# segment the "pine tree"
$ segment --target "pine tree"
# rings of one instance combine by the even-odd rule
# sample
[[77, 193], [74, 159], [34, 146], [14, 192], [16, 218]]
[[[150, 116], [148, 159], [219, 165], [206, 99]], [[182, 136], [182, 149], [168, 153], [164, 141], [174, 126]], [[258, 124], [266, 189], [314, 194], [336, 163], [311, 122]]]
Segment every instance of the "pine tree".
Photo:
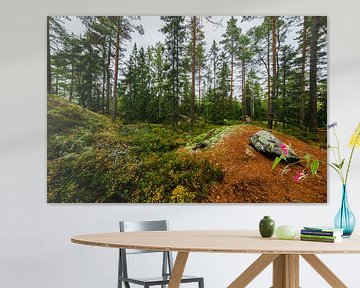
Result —
[[47, 19], [47, 93], [50, 94], [53, 92], [52, 85], [52, 52], [59, 50], [63, 38], [66, 33], [64, 26], [64, 21], [68, 19], [68, 17], [62, 16], [55, 16], [57, 17], [48, 16]]
[[164, 102], [163, 96], [164, 92], [164, 87], [165, 69], [164, 64], [165, 66], [163, 55], [165, 48], [163, 44], [159, 42], [155, 44], [154, 52], [154, 56], [153, 60], [154, 72], [156, 76], [155, 87], [155, 93], [157, 100], [157, 115], [156, 119], [158, 123], [159, 122], [163, 120], [164, 116], [164, 106], [163, 108]]
[[320, 20], [318, 16], [312, 16], [311, 30], [310, 51], [310, 93], [309, 110], [310, 120], [309, 118], [310, 129], [312, 133], [316, 133], [318, 128], [317, 115], [317, 76], [318, 54], [318, 49], [319, 27], [319, 20]]
[[225, 50], [227, 54], [230, 61], [230, 101], [234, 100], [233, 99], [234, 89], [234, 70], [236, 57], [236, 53], [238, 49], [237, 45], [239, 36], [240, 36], [241, 31], [239, 27], [237, 25], [237, 20], [236, 18], [232, 16], [227, 23], [226, 32], [222, 35], [223, 39], [220, 43], [223, 44]]
[[273, 123], [275, 116], [275, 102], [277, 95], [276, 96], [277, 86], [277, 44], [276, 46], [277, 40], [277, 23], [276, 25], [277, 17], [275, 16], [271, 16], [271, 21], [272, 25], [271, 36], [272, 42], [271, 40], [272, 70], [272, 76], [271, 93], [268, 110], [269, 108], [269, 115], [267, 127], [270, 129], [274, 128], [273, 127]]
[[217, 74], [219, 63], [219, 53], [220, 49], [217, 44], [217, 43], [214, 38], [211, 46], [209, 51], [208, 58], [210, 63], [209, 68], [210, 69], [212, 70], [210, 74], [212, 74], [212, 77], [209, 79], [212, 80], [212, 87], [214, 90], [217, 86]]
[[271, 21], [270, 17], [264, 17], [264, 18], [261, 24], [250, 29], [249, 34], [251, 41], [251, 47], [253, 48], [255, 55], [255, 59], [254, 64], [264, 68], [266, 77], [265, 76], [266, 81], [267, 93], [267, 119], [269, 119], [269, 109], [271, 105], [271, 77], [270, 54], [270, 43]]
[[302, 52], [301, 73], [301, 92], [300, 99], [299, 120], [299, 124], [301, 128], [305, 128], [305, 100], [306, 96], [305, 94], [306, 90], [305, 71], [306, 67], [307, 51], [307, 22], [308, 16], [304, 16], [303, 19], [302, 40]]
[[180, 16], [161, 16], [161, 20], [165, 23], [161, 30], [165, 35], [166, 55], [168, 64], [167, 67], [167, 77], [169, 82], [169, 88], [167, 92], [170, 97], [171, 105], [171, 122], [174, 128], [176, 129], [178, 125], [179, 115], [179, 105], [182, 88], [182, 83], [180, 82], [181, 74], [184, 73], [184, 66], [183, 57], [185, 49], [185, 32], [184, 17]]
[[228, 108], [231, 101], [229, 98], [229, 94], [231, 90], [231, 86], [229, 82], [229, 78], [231, 71], [227, 62], [227, 58], [226, 53], [222, 52], [219, 59], [220, 65], [219, 73], [216, 77], [219, 79], [219, 83], [218, 87], [215, 91], [214, 98], [214, 104], [213, 109], [212, 116], [214, 123], [219, 124], [224, 124], [224, 121], [228, 114], [229, 109]]
[[117, 109], [118, 87], [118, 78], [120, 61], [121, 43], [126, 40], [131, 40], [131, 33], [135, 31], [139, 32], [140, 34], [144, 34], [143, 26], [137, 25], [133, 22], [141, 18], [137, 16], [112, 16], [109, 17], [114, 24], [116, 36], [115, 34], [115, 49], [114, 70], [113, 93], [112, 121], [114, 121], [117, 116]]
[[242, 112], [243, 120], [246, 120], [246, 118], [249, 114], [249, 112], [252, 113], [247, 109], [248, 103], [248, 99], [246, 81], [247, 81], [246, 76], [248, 73], [247, 69], [252, 59], [253, 55], [253, 53], [250, 48], [250, 37], [245, 34], [241, 34], [238, 39], [238, 49], [236, 54], [237, 60], [238, 58], [240, 65], [241, 63], [241, 80], [242, 108]]

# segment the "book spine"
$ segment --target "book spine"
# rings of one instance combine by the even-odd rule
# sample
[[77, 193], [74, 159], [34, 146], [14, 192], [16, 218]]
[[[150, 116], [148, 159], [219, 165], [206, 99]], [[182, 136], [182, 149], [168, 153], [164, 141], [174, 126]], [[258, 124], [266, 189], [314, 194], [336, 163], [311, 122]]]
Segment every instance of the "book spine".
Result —
[[341, 235], [341, 233], [337, 233], [330, 231], [322, 231], [308, 230], [302, 229], [301, 232], [301, 234], [306, 235], [313, 235], [326, 236], [330, 236]]
[[333, 239], [329, 238], [331, 239], [321, 238], [317, 238], [301, 237], [301, 239], [300, 237], [301, 241], [305, 241], [320, 242], [335, 243], [336, 241], [336, 239]]
[[341, 238], [341, 236], [337, 237], [338, 236], [330, 236], [314, 235], [308, 235], [300, 234], [301, 237], [306, 238], [324, 239], [334, 239]]

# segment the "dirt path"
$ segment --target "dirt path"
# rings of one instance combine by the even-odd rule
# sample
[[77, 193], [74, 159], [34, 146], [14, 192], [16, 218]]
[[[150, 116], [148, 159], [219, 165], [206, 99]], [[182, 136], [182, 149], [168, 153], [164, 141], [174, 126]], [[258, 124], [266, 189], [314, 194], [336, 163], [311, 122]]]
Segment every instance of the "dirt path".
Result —
[[[236, 129], [219, 143], [215, 148], [198, 152], [207, 158], [215, 165], [220, 166], [225, 173], [223, 182], [212, 187], [208, 199], [204, 202], [233, 203], [286, 203], [290, 202], [297, 203], [325, 203], [327, 200], [327, 170], [325, 165], [320, 165], [317, 175], [313, 177], [309, 174], [301, 183], [296, 183], [292, 180], [296, 172], [305, 167], [298, 164], [291, 167], [287, 174], [282, 174], [281, 170], [285, 165], [281, 164], [273, 171], [271, 168], [273, 159], [267, 157], [255, 150], [250, 144], [249, 137], [254, 133], [262, 129], [255, 126], [242, 126]], [[277, 137], [286, 144], [291, 144], [292, 148], [302, 157], [306, 154], [310, 154], [322, 161], [326, 161], [326, 150], [314, 147], [293, 137], [287, 135], [273, 132]]]

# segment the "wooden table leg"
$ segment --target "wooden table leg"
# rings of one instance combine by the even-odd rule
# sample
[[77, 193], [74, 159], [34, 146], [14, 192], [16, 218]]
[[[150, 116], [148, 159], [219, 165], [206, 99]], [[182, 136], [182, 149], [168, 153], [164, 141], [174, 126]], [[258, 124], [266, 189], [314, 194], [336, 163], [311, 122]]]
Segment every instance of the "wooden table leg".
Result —
[[244, 271], [239, 277], [228, 286], [228, 288], [244, 288], [271, 263], [280, 255], [277, 254], [263, 254]]
[[302, 254], [301, 256], [316, 270], [331, 287], [338, 288], [347, 288], [347, 286], [329, 269], [316, 255], [312, 254]]
[[176, 258], [173, 269], [168, 287], [169, 288], [179, 288], [186, 264], [188, 258], [189, 252], [178, 252]]
[[274, 260], [273, 265], [273, 284], [272, 288], [299, 288], [299, 255], [287, 254], [281, 254], [278, 258]]

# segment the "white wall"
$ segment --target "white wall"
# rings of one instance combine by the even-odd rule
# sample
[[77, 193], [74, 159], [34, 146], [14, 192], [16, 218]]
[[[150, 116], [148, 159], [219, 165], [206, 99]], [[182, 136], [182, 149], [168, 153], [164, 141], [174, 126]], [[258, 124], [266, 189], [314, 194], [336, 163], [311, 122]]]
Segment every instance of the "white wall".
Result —
[[[117, 220], [122, 219], [155, 219], [166, 218], [171, 221], [172, 229], [219, 229], [256, 228], [262, 215], [272, 215], [278, 224], [288, 223], [299, 227], [305, 224], [330, 224], [338, 208], [340, 199], [340, 183], [334, 173], [329, 173], [329, 203], [325, 205], [115, 205], [53, 205], [46, 202], [46, 15], [132, 14], [137, 15], [182, 14], [207, 15], [329, 15], [329, 121], [338, 121], [339, 133], [345, 147], [352, 131], [359, 120], [360, 96], [358, 90], [360, 78], [360, 61], [359, 20], [360, 2], [356, 0], [307, 0], [303, 1], [283, 0], [270, 1], [250, 0], [222, 0], [213, 5], [208, 1], [180, 0], [133, 1], [110, 0], [97, 1], [75, 0], [39, 0], [25, 1], [2, 1], [0, 23], [0, 204], [0, 287], [17, 288], [45, 288], [116, 287], [116, 249], [93, 248], [71, 244], [70, 237], [76, 234], [117, 230]], [[205, 276], [207, 288], [225, 288], [256, 256], [251, 255], [191, 254], [186, 272]], [[321, 256], [350, 287], [360, 287], [360, 279], [357, 274], [360, 255]], [[350, 201], [355, 214], [360, 220], [360, 185], [358, 177], [360, 170], [360, 151], [357, 152], [349, 185]], [[305, 263], [301, 262], [301, 287], [329, 287]], [[250, 287], [269, 287], [271, 272], [268, 268]], [[140, 269], [145, 269], [145, 263], [136, 262]]]

